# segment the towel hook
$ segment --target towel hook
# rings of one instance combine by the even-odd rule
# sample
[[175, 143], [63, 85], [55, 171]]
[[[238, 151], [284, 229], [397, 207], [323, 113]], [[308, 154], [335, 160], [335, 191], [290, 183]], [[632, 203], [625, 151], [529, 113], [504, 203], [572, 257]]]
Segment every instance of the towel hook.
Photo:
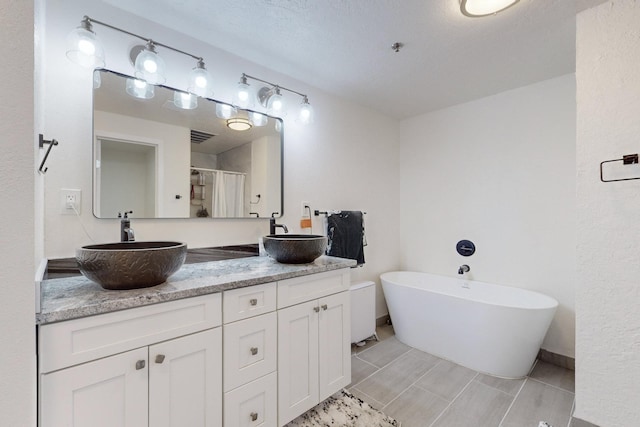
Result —
[[59, 144], [57, 140], [53, 139], [49, 140], [44, 140], [43, 134], [39, 134], [39, 148], [43, 148], [44, 144], [49, 144], [49, 146], [41, 163], [39, 167], [38, 171], [43, 174], [47, 172], [48, 168], [49, 167], [44, 167], [44, 166], [51, 151], [53, 147]]

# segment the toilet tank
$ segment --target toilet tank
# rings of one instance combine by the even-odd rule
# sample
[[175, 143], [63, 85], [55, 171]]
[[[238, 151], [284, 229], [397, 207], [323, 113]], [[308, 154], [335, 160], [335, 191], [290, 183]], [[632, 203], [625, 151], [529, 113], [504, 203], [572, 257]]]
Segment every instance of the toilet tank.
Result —
[[376, 321], [375, 316], [375, 283], [371, 281], [357, 283], [350, 285], [351, 312], [351, 343], [357, 343], [363, 341], [375, 334]]

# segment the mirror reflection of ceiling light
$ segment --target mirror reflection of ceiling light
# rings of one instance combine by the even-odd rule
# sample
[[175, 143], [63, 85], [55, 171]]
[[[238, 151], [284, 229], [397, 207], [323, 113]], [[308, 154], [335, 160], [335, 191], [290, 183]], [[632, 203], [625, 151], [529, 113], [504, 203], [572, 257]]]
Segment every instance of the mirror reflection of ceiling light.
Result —
[[268, 117], [264, 114], [257, 112], [249, 112], [249, 120], [252, 125], [258, 127], [264, 126], [266, 125], [268, 121]]
[[216, 116], [219, 118], [223, 119], [227, 119], [234, 118], [237, 114], [237, 108], [231, 105], [226, 104], [217, 102], [219, 103], [216, 103]]
[[482, 17], [496, 14], [516, 4], [520, 0], [460, 0], [460, 8], [462, 13], [469, 17]]
[[173, 102], [176, 107], [189, 110], [197, 108], [197, 96], [191, 93], [176, 91], [174, 91], [174, 100]]
[[149, 99], [154, 97], [154, 86], [145, 82], [145, 81], [137, 79], [129, 78], [126, 82], [126, 92], [130, 95], [136, 98], [143, 99]]
[[248, 119], [240, 117], [236, 117], [238, 118], [232, 118], [227, 120], [227, 127], [228, 127], [233, 130], [240, 131], [244, 131], [249, 130], [252, 126], [252, 125]]

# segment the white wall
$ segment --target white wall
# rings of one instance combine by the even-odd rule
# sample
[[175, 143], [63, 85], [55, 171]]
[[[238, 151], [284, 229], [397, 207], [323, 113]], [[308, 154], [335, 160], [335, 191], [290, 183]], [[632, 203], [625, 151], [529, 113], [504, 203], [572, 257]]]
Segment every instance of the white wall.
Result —
[[[470, 265], [472, 279], [535, 290], [555, 297], [561, 303], [543, 345], [546, 350], [569, 356], [574, 355], [575, 216], [575, 83], [573, 74], [553, 79], [403, 121], [401, 127], [400, 177], [401, 223], [401, 252], [403, 269], [455, 276], [461, 263]], [[457, 255], [456, 242], [467, 238], [476, 244], [477, 252], [468, 258]]]
[[[615, 0], [579, 14], [577, 24], [577, 201], [578, 207], [577, 226], [578, 284], [576, 291], [577, 329], [576, 384], [576, 416], [604, 427], [638, 425], [640, 418], [640, 264], [639, 260], [640, 244], [639, 199], [640, 181], [605, 183], [599, 181], [599, 163], [605, 160], [621, 158], [625, 154], [638, 153], [640, 146], [640, 4], [630, 0]], [[631, 168], [636, 176], [640, 176], [639, 168], [614, 164], [607, 168], [607, 175]]]
[[28, 1], [0, 2], [0, 58], [0, 90], [6, 102], [0, 103], [0, 135], [2, 150], [0, 157], [0, 197], [2, 201], [2, 219], [0, 223], [0, 235], [3, 243], [0, 259], [0, 336], [2, 340], [2, 349], [0, 353], [0, 421], [5, 426], [36, 426], [35, 374], [36, 360], [35, 355], [34, 276], [35, 226], [34, 205], [36, 165], [34, 159], [34, 4]]
[[[120, 11], [97, 1], [65, 0], [47, 0], [47, 47], [45, 55], [44, 89], [40, 95], [45, 106], [46, 132], [60, 140], [62, 144], [51, 159], [46, 188], [46, 255], [51, 258], [72, 256], [76, 247], [89, 243], [76, 217], [57, 215], [59, 188], [82, 188], [82, 221], [96, 242], [114, 241], [119, 234], [118, 220], [96, 220], [91, 213], [91, 102], [92, 80], [90, 72], [68, 61], [65, 55], [65, 39], [69, 31], [76, 27], [84, 15], [148, 36], [162, 43], [202, 55], [215, 80], [215, 98], [230, 102], [235, 86], [243, 72], [271, 81], [307, 94], [317, 113], [316, 123], [307, 127], [297, 124], [293, 113], [284, 119], [284, 217], [280, 220], [294, 232], [299, 230], [301, 200], [309, 201], [314, 209], [355, 209], [367, 211], [367, 234], [369, 246], [365, 250], [367, 265], [353, 271], [354, 280], [378, 280], [379, 273], [398, 268], [398, 186], [397, 121], [350, 103], [213, 47]], [[181, 240], [194, 247], [257, 242], [260, 235], [268, 234], [268, 219], [213, 220], [199, 219], [133, 220], [132, 225], [139, 240], [168, 239]], [[129, 37], [97, 25], [95, 29], [105, 46], [108, 68], [128, 74], [133, 70], [128, 61], [129, 48], [139, 42]], [[195, 65], [190, 58], [164, 50], [162, 54], [168, 66], [168, 86], [185, 89], [187, 85], [187, 72]], [[379, 296], [377, 312], [380, 317], [386, 310], [378, 287]], [[320, 232], [321, 218], [314, 218], [314, 232]], [[284, 94], [292, 105], [298, 104], [301, 99]]]

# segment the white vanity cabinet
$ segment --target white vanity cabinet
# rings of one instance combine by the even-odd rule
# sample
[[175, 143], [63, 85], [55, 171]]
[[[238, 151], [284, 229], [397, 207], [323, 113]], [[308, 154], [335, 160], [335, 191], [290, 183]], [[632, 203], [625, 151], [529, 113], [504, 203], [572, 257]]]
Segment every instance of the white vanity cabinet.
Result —
[[350, 351], [350, 325], [349, 272], [344, 270], [330, 272], [290, 279], [278, 282], [278, 403], [279, 413], [278, 425], [284, 425], [350, 383], [351, 379]]
[[40, 358], [40, 427], [93, 427], [188, 426], [219, 427], [222, 422], [222, 372], [221, 293], [202, 296], [40, 326], [39, 336]]

